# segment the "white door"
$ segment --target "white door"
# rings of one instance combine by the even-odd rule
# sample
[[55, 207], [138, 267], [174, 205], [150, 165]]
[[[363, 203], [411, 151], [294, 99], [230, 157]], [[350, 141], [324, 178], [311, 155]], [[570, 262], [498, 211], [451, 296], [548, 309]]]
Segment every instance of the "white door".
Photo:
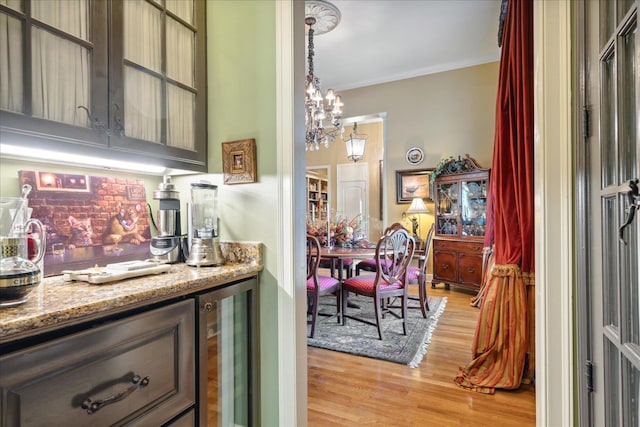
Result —
[[589, 274], [584, 283], [577, 283], [578, 289], [585, 285], [589, 310], [588, 328], [580, 330], [589, 343], [587, 369], [591, 363], [594, 378], [590, 401], [592, 406], [589, 414], [582, 419], [581, 425], [636, 427], [640, 425], [640, 301], [638, 272], [640, 232], [637, 216], [621, 233], [621, 228], [629, 216], [634, 199], [629, 197], [630, 181], [639, 177], [639, 171], [638, 114], [640, 110], [640, 40], [637, 29], [638, 0], [600, 1], [585, 1], [586, 85], [585, 105], [591, 107], [591, 135], [587, 140], [587, 213], [588, 223], [587, 254]]
[[369, 173], [367, 162], [359, 163], [337, 164], [337, 198], [336, 203], [337, 213], [341, 214], [350, 219], [361, 213], [363, 221], [363, 230], [364, 236], [368, 237], [368, 211], [369, 199], [368, 201], [369, 187]]

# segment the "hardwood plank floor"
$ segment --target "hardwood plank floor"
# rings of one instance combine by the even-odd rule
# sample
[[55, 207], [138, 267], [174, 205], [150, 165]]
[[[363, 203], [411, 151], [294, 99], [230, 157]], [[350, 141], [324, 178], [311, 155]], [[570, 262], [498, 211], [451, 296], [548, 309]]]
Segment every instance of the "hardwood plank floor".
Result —
[[429, 295], [448, 297], [447, 306], [439, 321], [426, 355], [418, 368], [414, 369], [399, 364], [322, 349], [308, 347], [308, 426], [475, 426], [535, 426], [535, 387], [524, 386], [514, 391], [497, 391], [493, 396], [460, 389], [452, 382], [459, 368], [470, 361], [472, 343], [479, 310], [469, 305], [471, 294], [459, 289], [445, 290], [440, 284], [437, 290], [429, 288]]

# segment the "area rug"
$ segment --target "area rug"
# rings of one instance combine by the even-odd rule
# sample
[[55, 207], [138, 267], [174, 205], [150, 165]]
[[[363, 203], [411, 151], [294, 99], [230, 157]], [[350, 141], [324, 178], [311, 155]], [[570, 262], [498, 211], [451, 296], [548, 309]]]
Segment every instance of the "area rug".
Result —
[[[384, 340], [379, 340], [376, 327], [348, 318], [346, 326], [338, 324], [336, 318], [324, 318], [319, 315], [314, 338], [308, 338], [308, 346], [321, 348], [374, 358], [407, 365], [413, 368], [417, 367], [426, 353], [438, 321], [446, 306], [447, 297], [429, 297], [429, 308], [428, 317], [424, 318], [419, 308], [407, 310], [407, 335], [402, 335], [402, 321], [389, 314], [382, 321], [382, 327]], [[353, 315], [375, 321], [372, 298], [351, 295], [349, 299], [361, 308], [347, 308], [347, 314]], [[335, 313], [335, 297], [331, 295], [320, 299], [320, 312]], [[418, 301], [409, 300], [408, 306], [418, 306]], [[306, 333], [310, 332], [309, 325]]]

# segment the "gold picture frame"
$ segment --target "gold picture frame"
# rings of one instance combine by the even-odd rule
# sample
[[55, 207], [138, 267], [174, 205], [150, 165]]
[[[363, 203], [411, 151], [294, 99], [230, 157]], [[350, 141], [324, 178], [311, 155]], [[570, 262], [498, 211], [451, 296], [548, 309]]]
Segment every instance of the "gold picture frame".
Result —
[[256, 182], [256, 156], [255, 139], [246, 139], [222, 143], [223, 180], [224, 184], [234, 184], [251, 183]]

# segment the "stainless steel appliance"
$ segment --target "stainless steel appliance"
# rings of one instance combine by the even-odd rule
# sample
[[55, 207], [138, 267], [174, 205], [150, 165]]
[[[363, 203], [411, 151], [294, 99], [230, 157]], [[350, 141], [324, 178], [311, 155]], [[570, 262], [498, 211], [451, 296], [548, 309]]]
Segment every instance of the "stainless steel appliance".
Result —
[[188, 205], [188, 223], [189, 255], [186, 261], [187, 265], [194, 266], [218, 266], [224, 264], [224, 258], [221, 251], [218, 238], [217, 186], [206, 182], [191, 183], [191, 197], [192, 203]]
[[159, 200], [159, 208], [157, 214], [157, 220], [156, 224], [158, 236], [151, 238], [150, 251], [155, 260], [168, 263], [182, 262], [184, 259], [183, 244], [186, 237], [181, 233], [180, 216], [180, 207], [179, 192], [175, 188], [170, 176], [164, 176], [163, 181], [158, 188], [153, 194], [154, 200]]

